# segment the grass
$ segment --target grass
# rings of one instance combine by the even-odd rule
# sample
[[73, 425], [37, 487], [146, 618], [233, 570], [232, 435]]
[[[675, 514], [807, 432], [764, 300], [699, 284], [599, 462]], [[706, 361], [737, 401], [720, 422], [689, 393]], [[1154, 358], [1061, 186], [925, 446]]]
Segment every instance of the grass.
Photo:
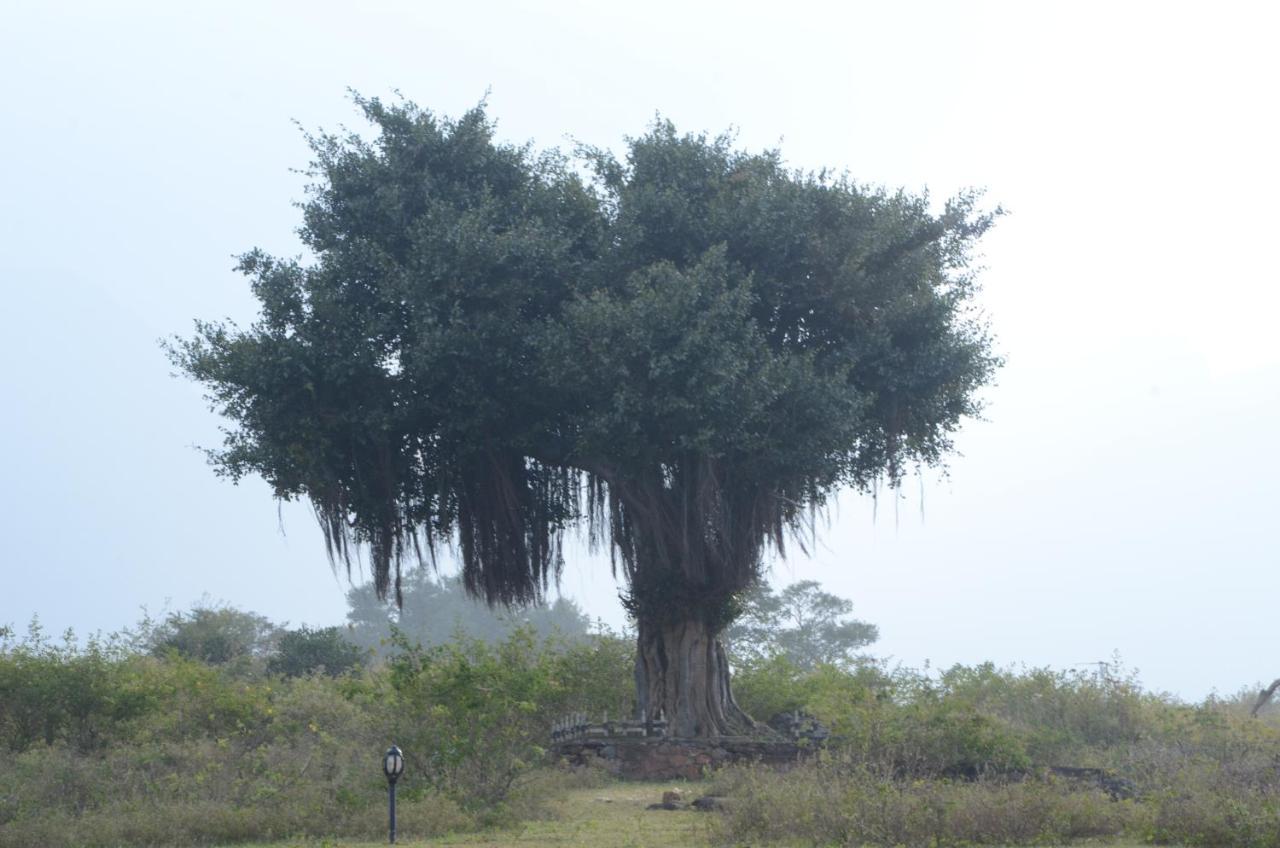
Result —
[[[660, 801], [664, 790], [679, 788], [689, 801], [702, 793], [698, 784], [664, 783], [619, 783], [591, 789], [571, 789], [560, 799], [551, 803], [554, 817], [547, 820], [528, 822], [514, 829], [452, 835], [425, 840], [397, 840], [397, 846], [484, 846], [488, 848], [546, 848], [553, 846], [592, 848], [662, 848], [666, 846], [698, 846], [710, 844], [718, 816], [691, 810], [645, 810], [648, 805]], [[384, 836], [371, 841], [299, 840], [241, 846], [235, 848], [371, 848], [388, 844]]]

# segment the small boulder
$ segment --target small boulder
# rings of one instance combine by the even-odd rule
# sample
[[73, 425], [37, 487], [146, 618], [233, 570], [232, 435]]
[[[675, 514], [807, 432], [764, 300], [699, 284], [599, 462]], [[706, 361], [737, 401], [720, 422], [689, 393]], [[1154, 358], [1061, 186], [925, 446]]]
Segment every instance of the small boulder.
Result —
[[805, 740], [813, 743], [822, 743], [831, 737], [830, 730], [811, 714], [803, 711], [791, 711], [775, 714], [767, 723], [768, 727], [789, 739], [795, 741]]

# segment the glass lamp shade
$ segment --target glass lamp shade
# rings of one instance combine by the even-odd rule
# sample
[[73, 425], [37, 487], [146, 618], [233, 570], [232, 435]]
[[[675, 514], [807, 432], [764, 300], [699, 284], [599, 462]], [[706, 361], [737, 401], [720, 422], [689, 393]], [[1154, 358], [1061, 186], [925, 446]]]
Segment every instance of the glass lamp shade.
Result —
[[389, 780], [394, 780], [403, 774], [404, 768], [404, 759], [401, 751], [397, 746], [393, 746], [384, 754], [383, 767], [384, 773]]

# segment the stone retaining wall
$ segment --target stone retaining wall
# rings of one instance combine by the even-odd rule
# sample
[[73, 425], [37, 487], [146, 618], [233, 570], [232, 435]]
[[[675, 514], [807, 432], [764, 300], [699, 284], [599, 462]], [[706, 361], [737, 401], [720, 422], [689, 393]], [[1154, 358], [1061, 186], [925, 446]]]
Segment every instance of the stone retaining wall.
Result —
[[735, 762], [758, 762], [784, 769], [790, 767], [815, 750], [814, 746], [785, 741], [770, 741], [746, 737], [739, 738], [727, 737], [711, 740], [671, 738], [638, 738], [611, 737], [578, 739], [554, 743], [551, 749], [553, 757], [571, 766], [582, 767], [590, 766], [601, 767], [622, 778], [645, 780], [696, 779], [712, 768]]

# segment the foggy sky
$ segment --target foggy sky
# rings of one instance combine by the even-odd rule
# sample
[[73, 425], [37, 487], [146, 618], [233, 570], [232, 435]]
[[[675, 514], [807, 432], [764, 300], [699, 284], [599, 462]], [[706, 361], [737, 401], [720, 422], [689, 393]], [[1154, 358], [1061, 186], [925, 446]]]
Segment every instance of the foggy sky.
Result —
[[[48, 629], [111, 630], [134, 621], [140, 606], [185, 608], [203, 594], [295, 624], [341, 622], [347, 576], [332, 574], [306, 504], [277, 505], [260, 479], [234, 486], [215, 477], [195, 446], [218, 444], [218, 423], [194, 385], [173, 378], [157, 340], [191, 331], [192, 318], [253, 320], [254, 302], [231, 257], [254, 246], [293, 256], [308, 148], [296, 126], [361, 129], [345, 89], [387, 97], [395, 88], [428, 109], [455, 116], [485, 97], [503, 140], [566, 147], [574, 140], [616, 148], [660, 112], [686, 131], [736, 129], [742, 147], [777, 146], [796, 168], [845, 167], [856, 180], [945, 196], [971, 185], [1011, 211], [984, 242], [983, 305], [1007, 362], [981, 421], [967, 422], [946, 478], [930, 471], [895, 494], [842, 498], [811, 551], [774, 564], [775, 580], [818, 579], [882, 631], [874, 653], [912, 666], [991, 661], [1060, 667], [1122, 656], [1148, 686], [1194, 699], [1280, 675], [1272, 634], [1280, 575], [1275, 523], [1280, 394], [1277, 269], [1277, 12], [1259, 5], [1021, 4], [473, 3], [111, 3], [6, 2], [0, 21], [0, 489], [0, 622], [22, 626], [37, 612]], [[562, 587], [592, 614], [622, 624], [608, 561], [575, 548]]]

